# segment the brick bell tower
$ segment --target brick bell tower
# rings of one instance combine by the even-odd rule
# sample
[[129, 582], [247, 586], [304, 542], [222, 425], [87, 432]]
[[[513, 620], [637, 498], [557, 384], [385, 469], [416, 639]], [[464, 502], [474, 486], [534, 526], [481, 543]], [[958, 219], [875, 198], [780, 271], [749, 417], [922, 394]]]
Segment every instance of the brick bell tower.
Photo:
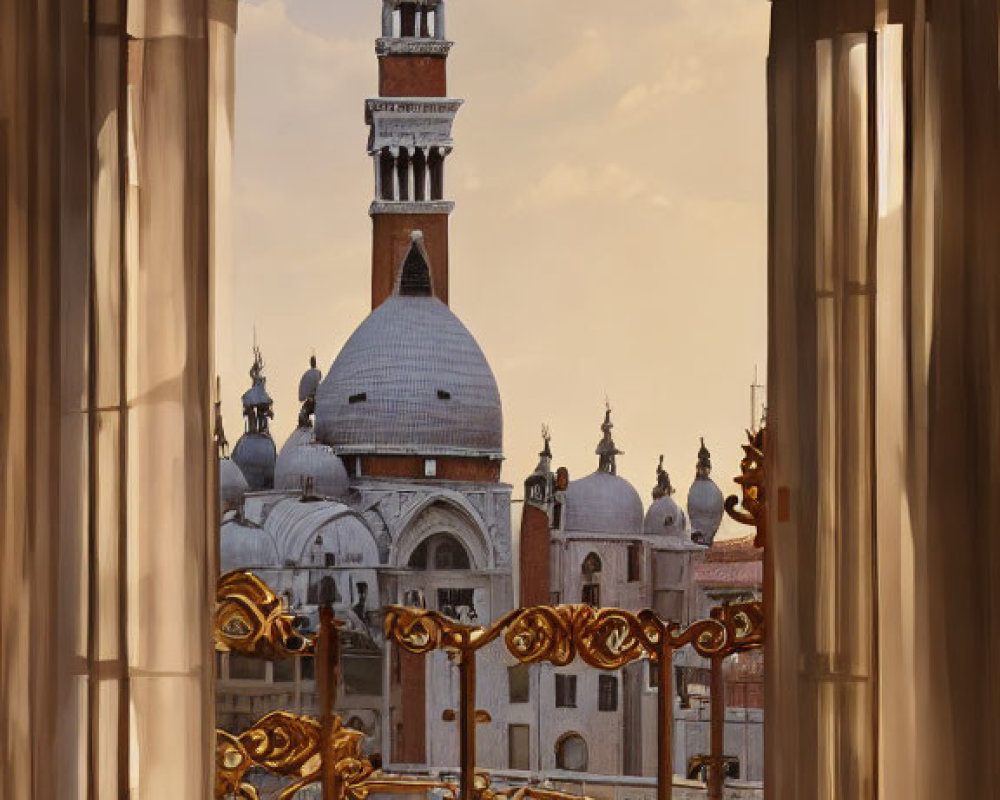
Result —
[[447, 98], [446, 62], [452, 44], [445, 36], [445, 0], [383, 0], [381, 37], [375, 42], [379, 65], [379, 98], [366, 100], [366, 122], [370, 127], [368, 151], [374, 163], [375, 195], [369, 211], [373, 226], [372, 273], [372, 309], [376, 308], [393, 293], [401, 265], [410, 248], [412, 232], [421, 230], [430, 268], [434, 296], [448, 304], [448, 223], [454, 204], [444, 198], [445, 161], [452, 149], [452, 124], [462, 101]]

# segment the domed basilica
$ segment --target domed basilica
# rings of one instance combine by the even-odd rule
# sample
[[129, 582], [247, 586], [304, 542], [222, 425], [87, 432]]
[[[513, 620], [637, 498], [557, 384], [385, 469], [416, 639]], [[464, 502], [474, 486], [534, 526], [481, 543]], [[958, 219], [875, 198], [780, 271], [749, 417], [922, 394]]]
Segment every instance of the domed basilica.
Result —
[[[255, 348], [250, 387], [243, 396], [244, 432], [229, 455], [223, 444], [219, 466], [221, 570], [249, 568], [285, 597], [303, 629], [315, 627], [319, 605], [330, 604], [345, 625], [341, 712], [349, 725], [366, 733], [365, 747], [388, 763], [444, 768], [457, 764], [456, 730], [443, 711], [456, 703], [454, 666], [439, 654], [420, 658], [386, 648], [381, 635], [379, 609], [390, 603], [422, 605], [464, 621], [486, 623], [515, 607], [511, 525], [512, 486], [501, 482], [503, 423], [500, 392], [488, 361], [474, 337], [448, 305], [448, 222], [454, 204], [444, 198], [444, 166], [453, 149], [452, 124], [462, 102], [445, 96], [445, 67], [451, 44], [445, 37], [444, 1], [383, 0], [382, 35], [377, 41], [380, 96], [365, 102], [373, 171], [372, 310], [343, 345], [324, 377], [313, 358], [300, 380], [298, 426], [278, 448], [268, 425], [275, 414], [260, 351]], [[723, 517], [723, 496], [711, 478], [709, 454], [703, 442], [685, 510], [678, 504], [661, 459], [651, 505], [618, 472], [611, 408], [604, 413], [594, 473], [572, 481], [564, 468], [554, 471], [548, 435], [536, 470], [527, 478], [520, 536], [520, 604], [573, 603], [653, 609], [684, 624], [704, 612], [711, 598], [695, 577]], [[481, 659], [481, 705], [492, 717], [480, 732], [480, 759], [487, 768], [531, 770], [561, 769], [638, 775], [655, 773], [655, 742], [637, 719], [655, 712], [655, 691], [646, 673], [597, 673], [583, 668], [532, 667], [525, 692], [537, 702], [555, 703], [552, 715], [531, 715], [521, 708], [519, 667], [500, 652]], [[221, 656], [218, 713], [221, 726], [238, 730], [275, 707], [310, 712], [318, 702], [310, 659], [274, 664]], [[734, 587], [751, 596], [759, 586]], [[535, 742], [554, 742], [551, 752]]]

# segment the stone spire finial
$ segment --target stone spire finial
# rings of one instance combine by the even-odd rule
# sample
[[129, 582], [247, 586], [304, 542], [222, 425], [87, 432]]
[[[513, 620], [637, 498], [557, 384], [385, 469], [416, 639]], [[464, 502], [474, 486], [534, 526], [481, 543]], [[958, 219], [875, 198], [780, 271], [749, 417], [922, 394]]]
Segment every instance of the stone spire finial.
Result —
[[710, 453], [705, 444], [704, 437], [700, 437], [701, 444], [698, 454], [698, 460], [696, 468], [696, 478], [709, 478], [712, 469]]
[[260, 349], [255, 343], [253, 347], [254, 360], [249, 372], [252, 382], [251, 388], [242, 395], [243, 412], [246, 422], [246, 433], [268, 433], [268, 421], [274, 417], [272, 408], [273, 402], [266, 389], [266, 379], [263, 374], [264, 363]]
[[539, 475], [547, 475], [551, 473], [551, 465], [552, 455], [550, 446], [551, 436], [547, 425], [542, 425], [543, 448], [539, 454], [539, 461], [535, 469], [534, 474]]
[[659, 457], [659, 461], [656, 472], [657, 478], [657, 482], [652, 492], [652, 495], [655, 501], [665, 496], [671, 496], [674, 492], [668, 473], [663, 469], [664, 457], [661, 453]]
[[316, 367], [316, 358], [314, 353], [310, 358], [310, 367], [302, 376], [300, 380], [298, 395], [301, 406], [298, 418], [298, 427], [312, 427], [312, 418], [315, 412], [316, 404], [316, 394], [323, 375]]
[[606, 409], [604, 422], [601, 426], [603, 436], [595, 451], [599, 458], [599, 464], [598, 471], [616, 475], [616, 456], [625, 454], [617, 448], [611, 435], [613, 424], [611, 420], [611, 408], [610, 403], [606, 401]]
[[214, 428], [214, 439], [218, 452], [219, 459], [229, 458], [229, 444], [224, 431], [222, 412], [221, 389], [221, 380], [218, 375], [216, 378], [216, 398], [214, 404], [215, 417]]

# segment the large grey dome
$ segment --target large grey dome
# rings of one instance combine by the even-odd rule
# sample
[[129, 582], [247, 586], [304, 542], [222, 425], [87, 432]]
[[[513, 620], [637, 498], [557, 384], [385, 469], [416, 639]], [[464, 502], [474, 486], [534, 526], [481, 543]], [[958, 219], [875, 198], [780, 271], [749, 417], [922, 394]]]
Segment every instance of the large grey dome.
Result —
[[434, 297], [392, 296], [370, 314], [347, 341], [316, 393], [316, 439], [341, 453], [368, 452], [471, 455], [500, 455], [502, 450], [502, 417], [500, 397], [494, 376], [476, 340], [447, 306]]
[[646, 515], [643, 529], [645, 534], [652, 535], [665, 535], [677, 538], [686, 538], [686, 516], [684, 512], [670, 495], [665, 495], [653, 501]]
[[341, 459], [328, 446], [315, 443], [313, 439], [313, 428], [299, 427], [293, 432], [277, 457], [274, 475], [274, 489], [298, 491], [306, 489], [310, 483], [312, 495], [328, 498], [341, 498], [347, 495], [349, 484], [349, 477]]
[[575, 532], [608, 533], [631, 535], [641, 534], [643, 527], [643, 503], [638, 493], [630, 483], [617, 475], [602, 471], [598, 471], [582, 479], [570, 482], [566, 490], [564, 530]]

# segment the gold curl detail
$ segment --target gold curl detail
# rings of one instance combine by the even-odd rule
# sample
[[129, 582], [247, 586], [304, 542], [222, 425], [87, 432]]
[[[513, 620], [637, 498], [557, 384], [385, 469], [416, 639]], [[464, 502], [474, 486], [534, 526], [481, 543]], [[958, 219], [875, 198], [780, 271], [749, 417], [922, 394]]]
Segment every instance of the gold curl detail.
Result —
[[712, 609], [712, 617], [721, 623], [726, 630], [726, 636], [730, 652], [737, 652], [763, 646], [764, 642], [764, 620], [763, 605], [759, 600], [732, 604], [725, 604]]
[[216, 609], [214, 630], [216, 649], [222, 651], [232, 651], [251, 656], [273, 659], [312, 654], [315, 642], [296, 631], [293, 624], [294, 616], [289, 613], [284, 599], [279, 597], [258, 577], [248, 571], [236, 570], [223, 575], [218, 582], [216, 597]]
[[766, 428], [763, 427], [756, 431], [747, 431], [748, 442], [743, 445], [744, 457], [740, 463], [741, 475], [733, 479], [741, 488], [741, 496], [732, 495], [727, 498], [724, 505], [727, 514], [736, 521], [756, 528], [757, 532], [754, 543], [755, 547], [763, 547], [766, 541], [765, 455], [766, 451]]
[[575, 606], [573, 635], [581, 659], [589, 665], [602, 670], [612, 670], [620, 668], [640, 658], [644, 655], [658, 650], [658, 632], [648, 626], [648, 621], [641, 620], [638, 615], [615, 608], [598, 608], [582, 605]]
[[509, 651], [523, 663], [534, 663], [548, 660], [557, 666], [566, 666], [574, 660], [576, 651], [573, 634], [573, 606], [539, 606], [522, 610], [512, 619], [505, 636], [505, 643]]
[[464, 625], [436, 611], [393, 605], [386, 608], [384, 616], [383, 627], [385, 635], [410, 652], [424, 654], [439, 649], [452, 653], [472, 653], [498, 638], [520, 611], [510, 612], [488, 627]]

